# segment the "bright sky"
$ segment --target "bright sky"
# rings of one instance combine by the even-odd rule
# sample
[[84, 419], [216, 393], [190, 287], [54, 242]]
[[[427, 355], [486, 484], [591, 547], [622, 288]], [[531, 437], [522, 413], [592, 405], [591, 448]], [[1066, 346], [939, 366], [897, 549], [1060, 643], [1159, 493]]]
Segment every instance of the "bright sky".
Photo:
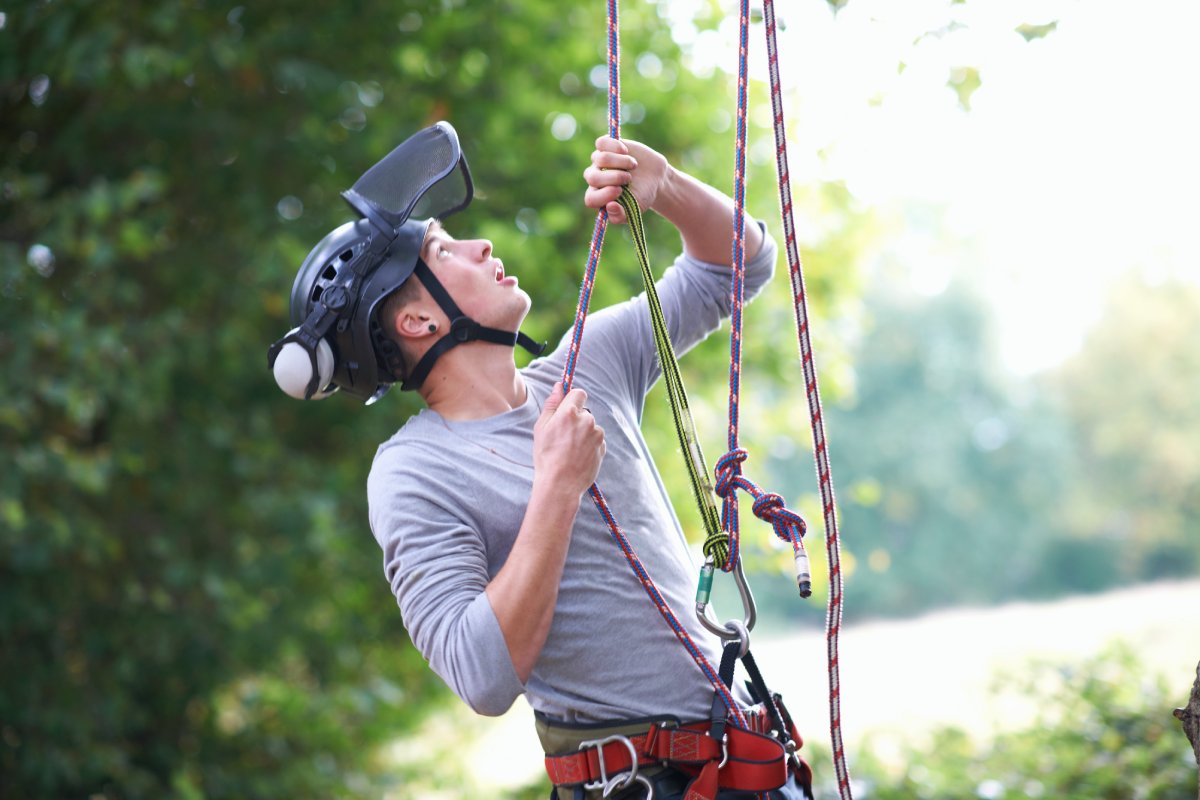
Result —
[[[1200, 54], [1193, 37], [1200, 28], [1200, 5], [1190, 0], [1151, 0], [1133, 5], [1062, 0], [970, 0], [956, 5], [947, 0], [852, 0], [835, 18], [822, 1], [778, 5], [782, 69], [788, 92], [790, 159], [795, 182], [841, 178], [864, 203], [890, 210], [912, 207], [941, 209], [924, 229], [910, 228], [888, 247], [906, 261], [914, 288], [932, 292], [944, 284], [951, 270], [966, 270], [983, 283], [997, 303], [1006, 363], [1020, 373], [1051, 365], [1074, 350], [1100, 310], [1108, 280], [1136, 268], [1153, 278], [1177, 274], [1200, 282], [1200, 113], [1196, 109]], [[722, 31], [701, 35], [696, 49], [727, 69], [736, 40], [736, 7], [733, 3]], [[978, 67], [982, 81], [965, 113], [946, 82], [953, 67]], [[695, 36], [689, 20], [699, 0], [659, 0], [683, 41]], [[1020, 24], [1058, 21], [1057, 29], [1029, 44], [1014, 30]], [[750, 38], [757, 76], [766, 77], [760, 25]], [[966, 26], [945, 32], [951, 22]]]

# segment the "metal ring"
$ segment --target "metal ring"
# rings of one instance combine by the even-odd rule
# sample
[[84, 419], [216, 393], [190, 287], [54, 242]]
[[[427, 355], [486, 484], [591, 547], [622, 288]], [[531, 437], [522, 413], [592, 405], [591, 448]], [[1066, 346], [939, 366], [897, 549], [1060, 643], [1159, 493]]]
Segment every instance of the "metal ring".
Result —
[[750, 634], [745, 624], [741, 621], [735, 619], [731, 619], [725, 623], [724, 628], [734, 633], [736, 635], [728, 637], [731, 641], [735, 637], [740, 640], [738, 658], [744, 658], [749, 650]]
[[623, 775], [614, 776], [605, 786], [601, 797], [607, 798], [611, 792], [618, 789], [622, 790], [635, 783], [641, 783], [646, 789], [646, 794], [643, 800], [653, 800], [654, 796], [654, 789], [653, 785], [647, 777], [643, 775], [634, 773], [627, 777]]

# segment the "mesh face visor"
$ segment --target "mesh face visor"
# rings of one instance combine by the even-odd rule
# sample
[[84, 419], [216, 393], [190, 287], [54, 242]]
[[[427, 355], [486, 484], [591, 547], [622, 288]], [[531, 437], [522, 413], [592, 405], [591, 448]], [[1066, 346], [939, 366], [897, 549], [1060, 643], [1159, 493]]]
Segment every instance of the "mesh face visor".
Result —
[[[440, 122], [409, 137], [359, 178], [342, 196], [368, 224], [344, 226], [332, 232], [310, 253], [297, 276], [291, 299], [291, 315], [296, 328], [268, 348], [268, 364], [284, 392], [308, 399], [333, 390], [328, 381], [351, 394], [367, 400], [379, 397], [393, 381], [385, 366], [380, 364], [369, 333], [372, 311], [380, 298], [397, 287], [410, 275], [418, 259], [421, 237], [404, 236], [407, 220], [449, 216], [467, 207], [473, 196], [472, 180], [455, 131], [449, 123]], [[394, 285], [376, 286], [380, 296], [364, 299], [362, 292], [384, 260], [401, 265], [387, 274]], [[331, 338], [337, 350], [321, 355], [322, 346], [328, 351]], [[286, 349], [292, 353], [280, 363], [278, 358]], [[328, 363], [334, 363], [333, 374], [329, 375]]]
[[350, 190], [342, 193], [348, 203], [380, 229], [392, 233], [408, 219], [445, 218], [465, 208], [473, 198], [473, 187], [469, 171], [455, 131], [450, 124], [443, 121], [414, 134], [362, 175]]

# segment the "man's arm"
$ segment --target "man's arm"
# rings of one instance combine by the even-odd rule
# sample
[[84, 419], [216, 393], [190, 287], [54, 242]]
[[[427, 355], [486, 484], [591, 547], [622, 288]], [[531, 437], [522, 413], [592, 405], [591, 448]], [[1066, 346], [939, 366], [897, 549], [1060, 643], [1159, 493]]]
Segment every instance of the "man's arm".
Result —
[[530, 501], [517, 536], [507, 560], [485, 590], [504, 637], [514, 669], [522, 683], [527, 681], [549, 634], [572, 529], [583, 492], [594, 482], [605, 452], [604, 433], [584, 406], [587, 393], [575, 388], [564, 397], [561, 384], [554, 385], [534, 429], [534, 477]]
[[[663, 156], [647, 146], [632, 140], [619, 140], [605, 136], [597, 140], [591, 166], [583, 173], [589, 187], [585, 195], [585, 204], [591, 208], [606, 209], [612, 222], [619, 224], [626, 222], [624, 210], [615, 200], [627, 184], [642, 206], [657, 212], [673, 224], [682, 235], [685, 252], [693, 258], [707, 263], [730, 265], [734, 205], [732, 199], [716, 189], [671, 166]], [[745, 222], [745, 253], [747, 259], [753, 258], [762, 246], [763, 237], [759, 224], [747, 216]]]

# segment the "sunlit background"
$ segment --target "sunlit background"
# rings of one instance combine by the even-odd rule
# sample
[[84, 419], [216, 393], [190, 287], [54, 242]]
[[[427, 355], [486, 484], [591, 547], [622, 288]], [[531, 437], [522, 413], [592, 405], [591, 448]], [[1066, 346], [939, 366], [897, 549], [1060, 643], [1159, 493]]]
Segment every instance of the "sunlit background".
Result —
[[[1200, 9], [1188, 2], [1153, 2], [1136, 8], [1081, 2], [954, 3], [853, 0], [835, 13], [821, 3], [786, 4], [780, 11], [780, 61], [789, 116], [789, 156], [794, 183], [844, 182], [857, 205], [879, 218], [884, 231], [859, 266], [867, 277], [919, 295], [938, 296], [957, 278], [978, 289], [994, 322], [999, 357], [1015, 384], [1059, 365], [1079, 350], [1089, 332], [1106, 324], [1105, 309], [1124, 280], [1159, 285], [1172, 279], [1200, 287], [1200, 115], [1188, 100], [1200, 68], [1200, 51], [1190, 43]], [[1031, 660], [1076, 661], [1128, 645], [1154, 674], [1173, 676], [1184, 687], [1200, 651], [1200, 584], [1195, 579], [1041, 604], [1014, 602], [989, 610], [938, 612], [905, 622], [859, 622], [850, 617], [842, 653], [844, 725], [853, 744], [866, 743], [888, 761], [903, 762], [906, 744], [949, 724], [981, 737], [1034, 724], [1038, 705], [1015, 676], [1031, 673]], [[787, 697], [799, 697], [809, 741], [828, 747], [823, 633], [784, 636], [775, 630], [758, 649]], [[520, 707], [498, 722], [490, 723], [471, 759], [481, 786], [517, 786], [536, 776], [537, 741], [527, 734], [529, 710]], [[700, 74], [736, 66], [737, 6], [715, 27], [699, 30], [693, 21], [707, 5], [699, 0], [661, 0], [657, 6]], [[774, 167], [768, 108], [760, 107], [751, 160]], [[751, 35], [752, 69], [760, 104], [768, 81], [760, 24]], [[800, 238], [827, 233], [801, 215]], [[731, 131], [731, 116], [719, 115], [710, 125], [717, 132]], [[1197, 387], [1195, 374], [1179, 376], [1183, 385]], [[1014, 788], [1037, 796], [1037, 782]]]
[[[476, 181], [476, 200], [449, 228], [488, 238], [536, 300], [526, 329], [552, 339], [571, 323], [593, 217], [580, 207], [580, 172], [606, 120], [604, 4], [530, 0], [372, 0], [348, 4], [0, 0], [0, 596], [0, 797], [24, 798], [545, 797], [547, 788], [526, 702], [497, 719], [477, 719], [449, 693], [408, 642], [367, 527], [363, 487], [372, 452], [418, 405], [397, 391], [366, 411], [343, 396], [301, 405], [278, 393], [265, 366], [267, 345], [289, 329], [288, 288], [310, 246], [349, 214], [337, 194], [410, 132], [441, 118], [457, 126]], [[1194, 761], [1170, 709], [1185, 704], [1200, 657], [1200, 165], [1195, 105], [1200, 7], [1182, 0], [1121, 4], [1059, 0], [803, 0], [778, 6], [793, 189], [842, 524], [846, 598], [842, 651], [844, 725], [857, 798], [906, 798], [1194, 797]], [[827, 581], [784, 264], [774, 283], [747, 311], [742, 431], [751, 475], [809, 518], [816, 596], [799, 602], [784, 550], [748, 522], [742, 550], [760, 608], [753, 644], [770, 682], [796, 712], [822, 797], [832, 797], [822, 605]], [[622, 3], [623, 134], [660, 148], [673, 162], [723, 190], [732, 185], [736, 6], [728, 0]], [[749, 210], [779, 232], [761, 11], [752, 10]], [[714, 335], [682, 361], [705, 453], [712, 462], [725, 446], [727, 341]], [[662, 397], [648, 397], [643, 427], [690, 538], [701, 536]], [[610, 232], [593, 304], [617, 302], [637, 289], [637, 269], [624, 231]], [[648, 239], [656, 265], [674, 257], [675, 233], [651, 214]], [[730, 588], [719, 581], [713, 607], [732, 614]]]

